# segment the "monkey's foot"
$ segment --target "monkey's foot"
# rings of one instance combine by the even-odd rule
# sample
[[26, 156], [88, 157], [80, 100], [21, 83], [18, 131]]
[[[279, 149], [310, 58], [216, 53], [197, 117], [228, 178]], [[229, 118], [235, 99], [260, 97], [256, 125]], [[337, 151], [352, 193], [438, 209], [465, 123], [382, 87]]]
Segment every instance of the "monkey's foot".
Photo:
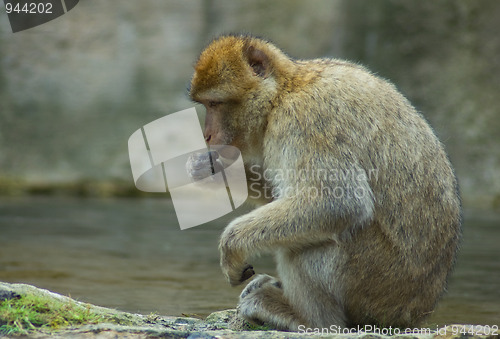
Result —
[[259, 274], [249, 283], [247, 285], [243, 290], [240, 295], [240, 302], [248, 295], [255, 290], [260, 289], [265, 284], [269, 284], [273, 285], [278, 288], [281, 288], [281, 282], [276, 279], [273, 277], [266, 274]]
[[298, 325], [302, 323], [297, 316], [288, 302], [284, 297], [281, 282], [274, 278], [268, 275], [260, 274], [251, 281], [242, 292], [240, 296], [240, 302], [238, 306], [238, 311], [241, 316], [250, 322], [259, 325], [266, 325], [281, 330], [288, 330], [297, 331]]

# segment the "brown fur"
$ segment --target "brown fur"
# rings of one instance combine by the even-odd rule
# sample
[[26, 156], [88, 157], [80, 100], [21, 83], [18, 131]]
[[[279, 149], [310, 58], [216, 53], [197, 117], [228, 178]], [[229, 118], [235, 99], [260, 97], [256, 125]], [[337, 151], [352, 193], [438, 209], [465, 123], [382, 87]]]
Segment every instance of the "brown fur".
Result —
[[[272, 201], [231, 222], [220, 237], [221, 269], [231, 284], [239, 284], [254, 273], [247, 260], [262, 252], [275, 253], [279, 281], [266, 276], [257, 276], [241, 294], [239, 312], [251, 321], [267, 323], [279, 329], [297, 331], [299, 325], [310, 327], [348, 326], [369, 324], [406, 327], [417, 325], [432, 312], [444, 289], [455, 259], [461, 231], [461, 209], [455, 176], [441, 144], [423, 118], [392, 84], [370, 73], [363, 67], [340, 60], [324, 59], [301, 61], [291, 59], [269, 42], [249, 36], [222, 36], [212, 42], [200, 55], [191, 84], [190, 97], [207, 107], [206, 139], [209, 144], [230, 144], [240, 148], [249, 174], [263, 186], [261, 192], [275, 192]], [[297, 174], [302, 170], [312, 174], [305, 179]]]

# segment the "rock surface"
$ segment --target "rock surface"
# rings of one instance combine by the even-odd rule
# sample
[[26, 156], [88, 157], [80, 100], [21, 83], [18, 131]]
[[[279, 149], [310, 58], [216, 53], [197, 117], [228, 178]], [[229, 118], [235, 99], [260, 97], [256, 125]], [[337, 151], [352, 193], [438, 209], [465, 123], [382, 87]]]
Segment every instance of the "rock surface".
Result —
[[[9, 284], [0, 282], [0, 294], [3, 300], [30, 294], [52, 298], [61, 302], [74, 303], [84, 306], [92, 311], [112, 318], [114, 322], [106, 323], [92, 324], [75, 327], [68, 327], [48, 332], [44, 330], [34, 331], [29, 334], [29, 338], [149, 338], [154, 337], [177, 338], [307, 338], [315, 337], [328, 338], [358, 338], [369, 339], [388, 338], [389, 336], [379, 333], [362, 332], [347, 334], [338, 334], [323, 328], [323, 333], [316, 333], [311, 329], [306, 333], [283, 332], [271, 330], [247, 330], [252, 327], [238, 316], [236, 310], [227, 310], [213, 313], [204, 320], [186, 317], [133, 314], [79, 302], [65, 296], [24, 284]], [[415, 333], [395, 335], [391, 338], [419, 339], [430, 338], [456, 338], [461, 337], [476, 338], [495, 338], [499, 336], [488, 335], [490, 328], [482, 326], [460, 325], [452, 325], [445, 328], [441, 328], [431, 333]]]

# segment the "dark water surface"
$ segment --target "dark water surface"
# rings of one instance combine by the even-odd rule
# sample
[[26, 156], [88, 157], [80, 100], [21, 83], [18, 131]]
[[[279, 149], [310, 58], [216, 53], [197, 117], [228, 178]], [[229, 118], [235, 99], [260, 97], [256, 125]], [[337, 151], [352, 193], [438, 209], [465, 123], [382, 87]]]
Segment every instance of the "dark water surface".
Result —
[[[68, 295], [79, 300], [126, 311], [148, 314], [152, 312], [165, 315], [198, 314], [203, 316], [215, 311], [234, 307], [241, 288], [231, 288], [223, 279], [219, 268], [217, 246], [219, 233], [230, 218], [183, 231], [179, 229], [171, 201], [163, 199], [86, 199], [33, 197], [35, 198], [4, 198], [0, 200], [0, 281], [27, 283]], [[459, 323], [493, 325], [500, 325], [500, 213], [467, 211], [465, 215], [464, 240], [456, 269], [449, 286], [449, 291], [429, 320], [429, 325]], [[252, 261], [258, 273], [273, 273], [273, 263], [268, 257]]]

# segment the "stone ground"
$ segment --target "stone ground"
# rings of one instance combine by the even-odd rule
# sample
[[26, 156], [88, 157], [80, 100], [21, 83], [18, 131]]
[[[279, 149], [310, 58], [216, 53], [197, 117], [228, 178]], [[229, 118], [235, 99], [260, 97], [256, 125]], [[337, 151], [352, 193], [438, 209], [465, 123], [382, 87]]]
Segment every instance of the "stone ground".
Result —
[[[238, 317], [236, 310], [227, 310], [213, 313], [203, 320], [194, 318], [153, 315], [132, 314], [88, 304], [81, 303], [70, 298], [25, 284], [16, 284], [0, 283], [0, 294], [5, 296], [14, 293], [22, 296], [28, 293], [46, 296], [64, 302], [80, 304], [94, 312], [109, 316], [113, 319], [113, 323], [104, 323], [84, 325], [76, 327], [69, 327], [49, 332], [45, 330], [31, 332], [27, 337], [34, 338], [167, 338], [236, 338], [310, 338], [314, 337], [344, 339], [350, 338], [371, 339], [382, 339], [390, 337], [377, 333], [363, 333], [345, 334], [323, 333], [324, 334], [285, 332], [266, 330], [249, 330], [249, 324]], [[415, 333], [394, 335], [390, 338], [418, 339], [437, 338], [498, 338], [498, 336], [485, 335], [487, 328], [479, 326], [472, 327], [468, 325], [452, 325], [433, 333], [421, 334]], [[5, 338], [1, 334], [0, 338]]]

